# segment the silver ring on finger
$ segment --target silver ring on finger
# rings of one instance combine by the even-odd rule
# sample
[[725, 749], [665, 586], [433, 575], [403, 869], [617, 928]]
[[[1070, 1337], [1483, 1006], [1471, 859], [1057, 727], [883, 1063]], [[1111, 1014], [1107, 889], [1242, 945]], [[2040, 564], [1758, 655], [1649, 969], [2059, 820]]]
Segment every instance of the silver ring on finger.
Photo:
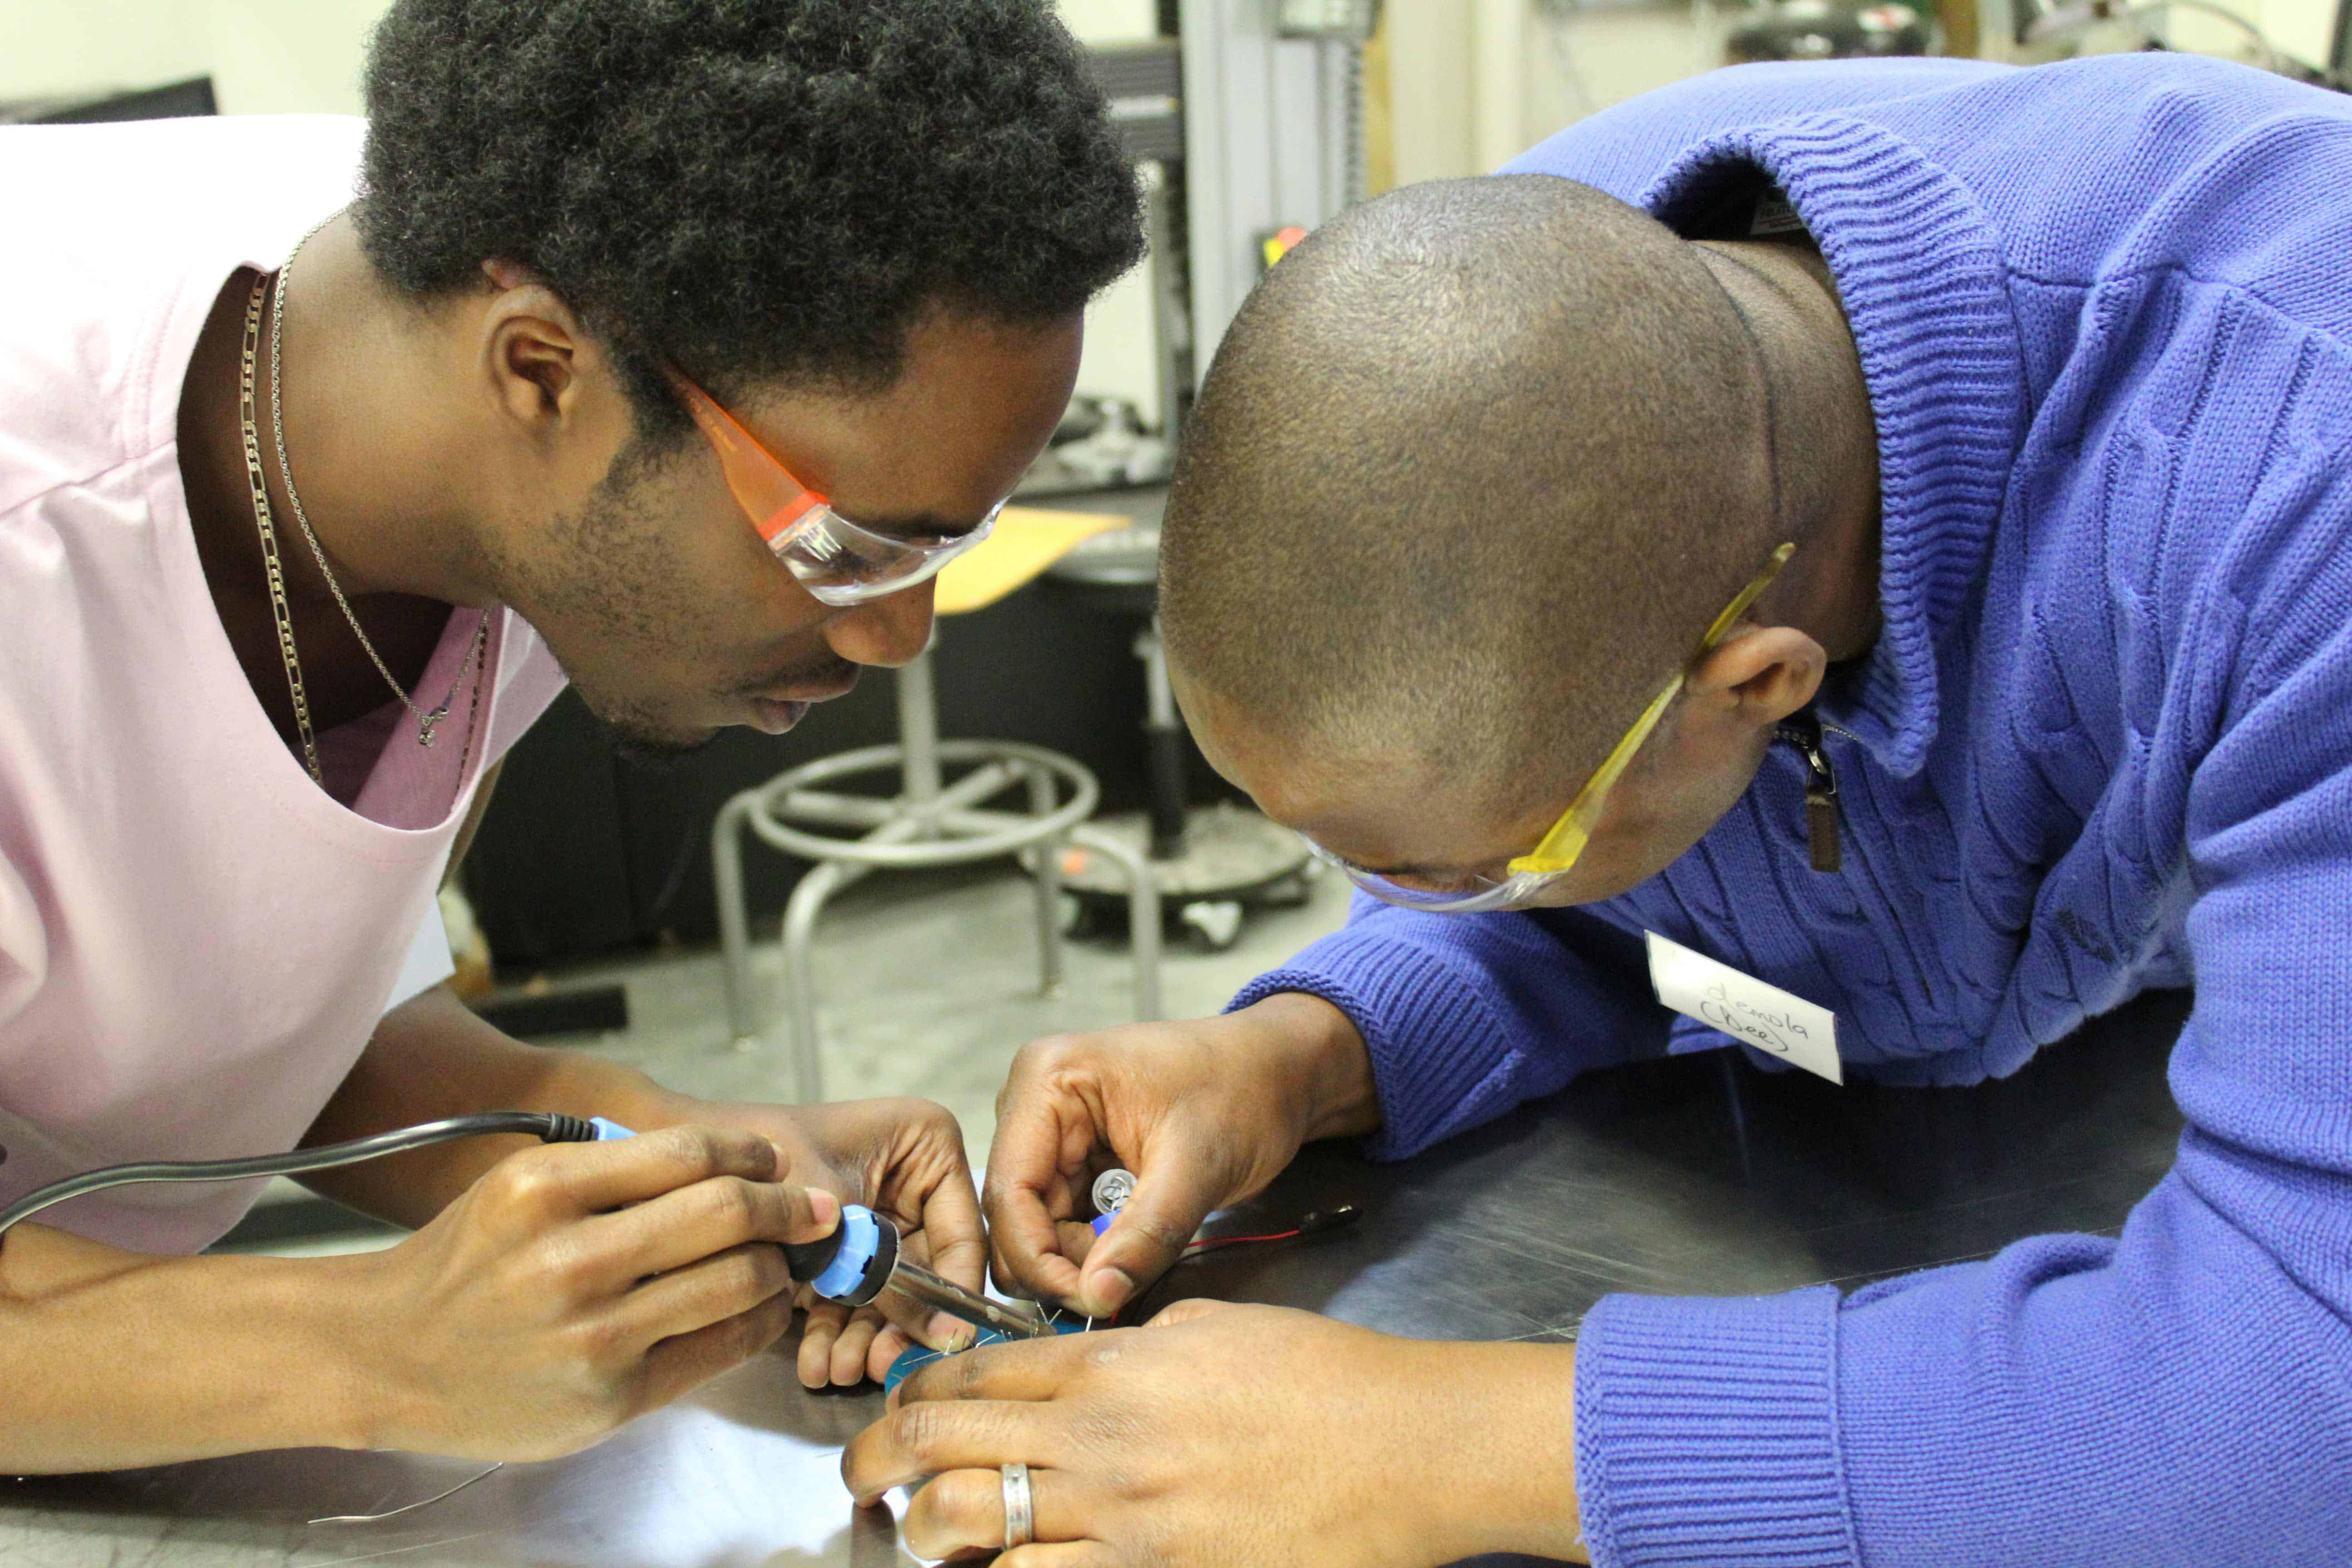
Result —
[[1025, 1463], [1014, 1462], [1001, 1466], [1002, 1489], [1004, 1510], [1004, 1547], [1009, 1550], [1031, 1544], [1035, 1541], [1034, 1503], [1029, 1468]]

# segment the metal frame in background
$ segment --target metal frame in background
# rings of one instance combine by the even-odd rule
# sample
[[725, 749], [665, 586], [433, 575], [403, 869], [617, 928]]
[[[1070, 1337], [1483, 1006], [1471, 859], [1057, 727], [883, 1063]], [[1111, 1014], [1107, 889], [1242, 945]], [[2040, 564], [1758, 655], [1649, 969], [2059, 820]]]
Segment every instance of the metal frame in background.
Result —
[[1277, 0], [1179, 0], [1182, 65], [1192, 335], [1195, 384], [1206, 370], [1214, 348], [1264, 268], [1260, 246], [1264, 236], [1288, 225], [1313, 229], [1362, 195], [1360, 44], [1342, 39], [1280, 37]]
[[1172, 442], [1194, 384], [1186, 258], [1180, 247], [1183, 226], [1176, 208], [1184, 200], [1186, 155], [1181, 47], [1173, 37], [1094, 46], [1087, 50], [1097, 81], [1106, 96], [1108, 111], [1137, 171], [1143, 189], [1154, 334], [1155, 393], [1159, 402], [1160, 435]]
[[[824, 1099], [813, 949], [817, 921], [831, 897], [875, 869], [944, 868], [1026, 852], [1032, 858], [1042, 993], [1051, 994], [1063, 977], [1059, 861], [1065, 844], [1081, 844], [1123, 868], [1129, 899], [1136, 1016], [1146, 1023], [1160, 1016], [1159, 895], [1145, 856], [1088, 825], [1100, 794], [1091, 772], [1060, 753], [1013, 742], [940, 739], [930, 649], [895, 672], [901, 741], [845, 752], [802, 764], [731, 797], [716, 816], [710, 839], [730, 1024], [738, 1050], [758, 1049], [763, 1032], [760, 991], [751, 963], [751, 935], [742, 870], [742, 836], [748, 831], [775, 849], [813, 862], [791, 895], [781, 932], [795, 1092], [800, 1104]], [[903, 787], [887, 798], [817, 787], [877, 772], [899, 773]], [[1025, 790], [1027, 810], [990, 807], [988, 801]], [[855, 839], [809, 831], [814, 826], [861, 831]], [[970, 765], [964, 776], [946, 783], [942, 764]]]

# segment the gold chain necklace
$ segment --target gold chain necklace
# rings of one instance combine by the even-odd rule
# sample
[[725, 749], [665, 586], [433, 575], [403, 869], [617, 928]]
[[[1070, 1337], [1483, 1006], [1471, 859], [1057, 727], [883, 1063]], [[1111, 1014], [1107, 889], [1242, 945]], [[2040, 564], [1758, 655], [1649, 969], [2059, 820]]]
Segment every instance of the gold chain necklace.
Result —
[[240, 384], [240, 406], [243, 443], [282, 658], [286, 668], [304, 761], [315, 784], [324, 786], [294, 634], [261, 460], [255, 405], [257, 349], [267, 278], [258, 278], [248, 303], [244, 332]]
[[[325, 787], [295, 636], [261, 456], [256, 403], [260, 321], [270, 281], [266, 275], [257, 279], [248, 302], [242, 347], [240, 383], [241, 432], [258, 534], [272, 602], [273, 613], [305, 765], [315, 784]], [[477, 729], [489, 617], [486, 611], [447, 699], [430, 715], [418, 709], [394, 679], [363, 633], [292, 492], [290, 470], [286, 468], [278, 373], [283, 279], [280, 276], [280, 314], [272, 330], [272, 413], [279, 461], [299, 521], [344, 616], [386, 681], [420, 723], [419, 744], [432, 745], [434, 726], [446, 716], [469, 665], [474, 674], [464, 748], [457, 763], [461, 788]]]
[[[282, 337], [285, 296], [299, 250], [336, 216], [331, 214], [301, 237], [278, 273], [276, 307], [271, 322], [269, 366], [272, 430], [279, 473], [293, 513], [315, 560], [345, 619], [388, 687], [419, 722], [418, 744], [428, 747], [434, 743], [436, 728], [447, 716], [469, 667], [474, 669], [473, 704], [478, 709], [482, 661], [490, 621], [487, 612], [483, 613], [471, 647], [441, 705], [428, 712], [400, 685], [365, 632], [333, 573], [320, 542], [307, 517], [291, 473], [284, 434], [282, 413]], [[472, 737], [472, 716], [469, 711], [467, 732], [468, 752]]]

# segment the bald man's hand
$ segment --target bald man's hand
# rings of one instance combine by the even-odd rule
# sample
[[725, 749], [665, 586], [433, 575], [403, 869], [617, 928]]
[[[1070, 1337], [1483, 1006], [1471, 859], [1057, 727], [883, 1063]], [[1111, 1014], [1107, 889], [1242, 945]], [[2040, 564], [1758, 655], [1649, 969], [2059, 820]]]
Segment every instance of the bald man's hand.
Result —
[[[984, 1193], [995, 1276], [1003, 1282], [1096, 1317], [1109, 1317], [1171, 1265], [1208, 1214], [1261, 1192], [1309, 1140], [1376, 1131], [1381, 1117], [1364, 1041], [1345, 1014], [1317, 996], [1284, 992], [1223, 1016], [1040, 1038], [1021, 1050], [1001, 1095]], [[1093, 1235], [1090, 1191], [1095, 1175], [1117, 1165], [1137, 1175], [1136, 1191], [1105, 1235]]]

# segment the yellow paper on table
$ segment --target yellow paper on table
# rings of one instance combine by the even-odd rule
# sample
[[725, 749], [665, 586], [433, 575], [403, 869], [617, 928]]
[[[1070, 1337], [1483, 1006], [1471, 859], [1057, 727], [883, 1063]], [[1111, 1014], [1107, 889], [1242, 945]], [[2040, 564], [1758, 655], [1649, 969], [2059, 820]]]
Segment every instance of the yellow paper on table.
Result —
[[1070, 512], [1008, 506], [1000, 515], [990, 538], [949, 563], [937, 576], [936, 613], [944, 616], [984, 608], [1035, 578], [1085, 538], [1129, 525], [1131, 520], [1122, 515]]

